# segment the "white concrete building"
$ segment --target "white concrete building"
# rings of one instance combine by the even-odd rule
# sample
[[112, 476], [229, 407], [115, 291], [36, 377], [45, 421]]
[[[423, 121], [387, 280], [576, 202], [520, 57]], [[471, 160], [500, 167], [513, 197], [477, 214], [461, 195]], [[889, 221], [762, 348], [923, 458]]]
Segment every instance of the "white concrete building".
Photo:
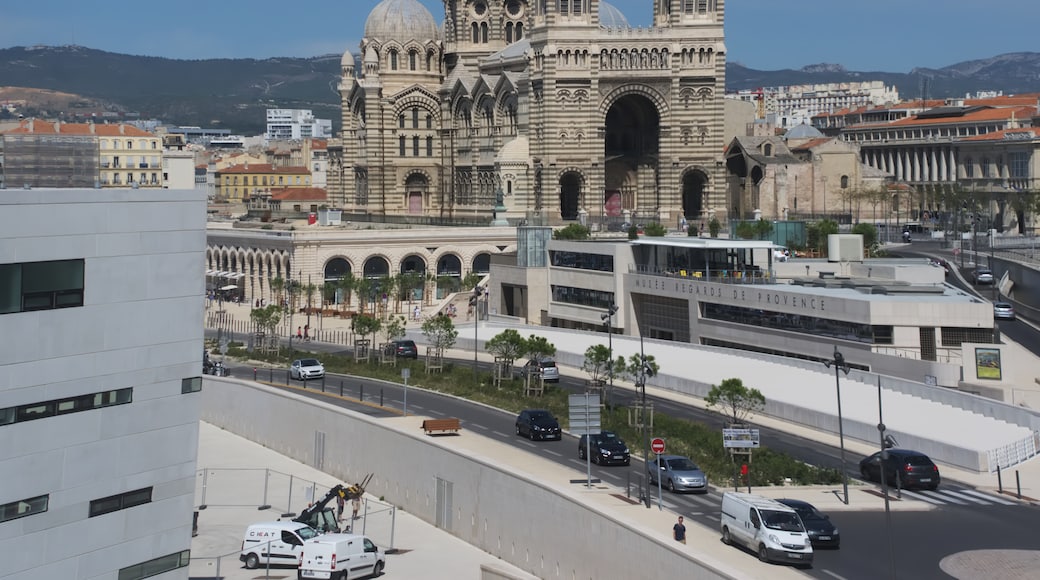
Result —
[[876, 106], [899, 101], [898, 88], [876, 81], [871, 81], [780, 86], [738, 91], [726, 97], [758, 103], [761, 114], [773, 114], [779, 127], [787, 129], [803, 124], [811, 124], [813, 117], [820, 114], [871, 105]]
[[296, 140], [310, 138], [327, 138], [332, 136], [332, 122], [328, 119], [316, 119], [311, 110], [297, 109], [267, 109], [266, 115], [267, 119], [267, 127], [266, 136], [267, 140]]
[[0, 354], [0, 579], [187, 579], [192, 524], [201, 382], [203, 259], [205, 244], [205, 197], [196, 190], [6, 190], [0, 198], [0, 321], [5, 339]]

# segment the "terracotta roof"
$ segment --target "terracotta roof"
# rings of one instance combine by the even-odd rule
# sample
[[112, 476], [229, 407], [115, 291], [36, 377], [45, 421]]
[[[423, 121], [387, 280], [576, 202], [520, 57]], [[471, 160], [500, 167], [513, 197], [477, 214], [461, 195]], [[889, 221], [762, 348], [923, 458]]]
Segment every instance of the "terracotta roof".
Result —
[[275, 167], [270, 164], [263, 164], [251, 163], [231, 166], [217, 172], [219, 175], [232, 174], [277, 174], [310, 175], [310, 170], [306, 167]]
[[314, 138], [316, 139], [312, 139], [311, 144], [312, 149], [327, 149], [327, 140], [323, 139], [318, 139]]
[[816, 138], [804, 143], [791, 148], [793, 152], [794, 151], [805, 150], [810, 150], [818, 146], [833, 140], [833, 137], [825, 137], [821, 138]]
[[961, 116], [953, 116], [933, 117], [921, 119], [917, 116], [910, 117], [889, 122], [867, 123], [857, 125], [851, 129], [874, 129], [882, 127], [897, 127], [972, 123], [994, 121], [1010, 120], [1012, 116], [1020, 120], [1027, 120], [1036, 115], [1037, 111], [1036, 107], [1017, 107], [1015, 108], [996, 108], [973, 111]]
[[1014, 129], [1009, 129], [990, 132], [985, 134], [968, 137], [961, 139], [962, 142], [1002, 141], [1006, 139], [1014, 139], [1005, 137], [1008, 135], [1022, 135], [1022, 140], [1027, 140], [1040, 138], [1040, 128], [1018, 128]]
[[998, 107], [1019, 106], [1035, 106], [1040, 98], [1040, 93], [1027, 93], [1025, 94], [1001, 96], [979, 99], [965, 99], [965, 105], [982, 105]]
[[312, 187], [307, 187], [303, 188], [293, 188], [271, 189], [271, 199], [278, 201], [325, 201], [327, 198], [327, 193], [324, 188]]
[[121, 124], [117, 125], [89, 123], [76, 123], [54, 122], [33, 119], [29, 120], [22, 120], [17, 128], [7, 131], [12, 134], [51, 134], [74, 135], [91, 135], [113, 137], [156, 137], [155, 134], [142, 130], [132, 125]]

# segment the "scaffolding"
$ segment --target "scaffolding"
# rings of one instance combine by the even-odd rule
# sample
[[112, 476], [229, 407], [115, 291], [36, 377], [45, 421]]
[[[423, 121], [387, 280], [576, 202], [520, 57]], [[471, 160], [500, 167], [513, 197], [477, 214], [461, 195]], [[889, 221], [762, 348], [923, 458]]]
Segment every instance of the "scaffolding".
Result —
[[57, 188], [93, 188], [99, 179], [100, 155], [98, 141], [92, 136], [7, 134], [0, 136], [0, 182], [10, 187]]

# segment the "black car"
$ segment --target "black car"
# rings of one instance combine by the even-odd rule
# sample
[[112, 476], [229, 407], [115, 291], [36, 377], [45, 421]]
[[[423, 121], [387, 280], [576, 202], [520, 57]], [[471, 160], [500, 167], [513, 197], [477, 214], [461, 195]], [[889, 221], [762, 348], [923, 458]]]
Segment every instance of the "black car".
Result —
[[560, 440], [562, 437], [561, 430], [558, 422], [548, 410], [529, 409], [521, 411], [516, 420], [516, 434], [527, 437], [532, 440], [539, 439], [543, 440], [548, 439]]
[[777, 501], [792, 508], [798, 513], [809, 536], [813, 547], [825, 547], [840, 548], [840, 543], [839, 529], [832, 524], [827, 515], [821, 513], [811, 504], [804, 501], [792, 499], [778, 499]]
[[399, 358], [405, 358], [418, 359], [418, 350], [414, 341], [410, 340], [396, 340], [389, 343], [388, 348]]
[[[939, 485], [941, 480], [938, 468], [930, 458], [923, 453], [904, 449], [887, 449], [888, 458], [885, 462], [885, 468], [886, 480], [889, 485], [898, 486], [902, 488], [925, 488], [934, 491]], [[881, 472], [881, 451], [860, 460], [860, 472], [863, 478], [867, 480], [880, 482]]]
[[626, 444], [616, 433], [609, 431], [602, 431], [598, 434], [589, 435], [582, 435], [579, 440], [578, 449], [578, 457], [583, 460], [587, 458], [587, 452], [591, 447], [591, 462], [599, 464], [617, 464], [630, 465], [630, 451]]

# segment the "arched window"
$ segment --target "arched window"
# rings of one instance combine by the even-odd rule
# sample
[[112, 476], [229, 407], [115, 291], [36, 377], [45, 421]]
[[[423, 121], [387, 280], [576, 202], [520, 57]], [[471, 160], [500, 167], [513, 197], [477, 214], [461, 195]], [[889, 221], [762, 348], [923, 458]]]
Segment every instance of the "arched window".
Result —
[[472, 43], [476, 45], [479, 41], [479, 25], [475, 22], [471, 24], [472, 34]]
[[399, 128], [404, 128], [405, 126], [405, 115], [400, 113], [399, 118]]
[[433, 52], [427, 52], [426, 59], [426, 70], [431, 71], [433, 71], [433, 56], [434, 58]]
[[398, 52], [395, 50], [391, 50], [389, 54], [390, 58], [390, 66], [391, 70], [398, 70]]
[[505, 33], [505, 38], [507, 43], [513, 43], [513, 37], [514, 23], [510, 22], [506, 24]]
[[515, 33], [515, 40], [518, 41], [522, 40], [524, 38], [523, 29], [523, 23], [517, 22], [515, 28], [516, 32]]
[[426, 136], [426, 157], [433, 157], [433, 136]]
[[420, 138], [417, 136], [413, 136], [412, 141], [412, 154], [414, 157], [418, 157], [420, 153]]
[[485, 44], [489, 43], [489, 28], [488, 23], [484, 22], [480, 24], [481, 34], [481, 42]]
[[413, 50], [409, 52], [409, 68], [413, 71], [417, 70], [417, 60], [418, 54]]
[[418, 107], [413, 107], [411, 112], [412, 114], [412, 128], [418, 128], [419, 124], [419, 111]]
[[842, 175], [840, 179], [840, 187], [843, 189], [847, 189], [849, 185], [849, 177], [846, 175]]
[[432, 115], [428, 114], [427, 114], [425, 118], [425, 124], [427, 129], [431, 129], [432, 127]]
[[772, 144], [768, 143], [767, 142], [764, 146], [763, 150], [763, 154], [768, 157], [771, 157], [773, 152]]

